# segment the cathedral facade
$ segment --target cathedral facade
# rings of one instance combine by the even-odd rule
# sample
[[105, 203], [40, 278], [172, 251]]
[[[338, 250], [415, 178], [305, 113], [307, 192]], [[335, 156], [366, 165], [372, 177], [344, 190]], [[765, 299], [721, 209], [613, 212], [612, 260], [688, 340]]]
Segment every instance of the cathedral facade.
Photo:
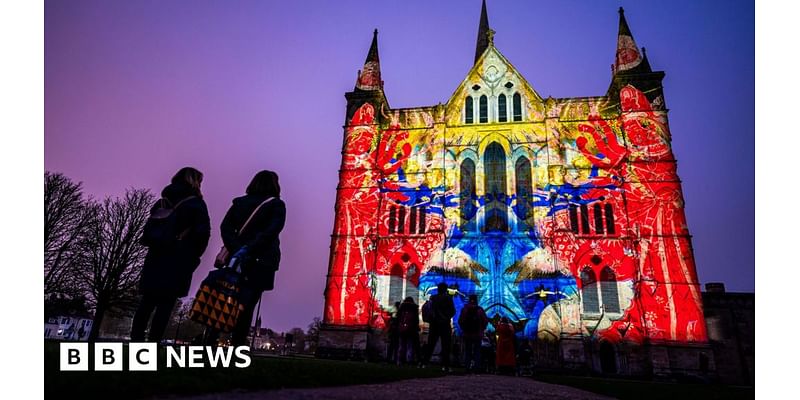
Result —
[[[396, 302], [411, 296], [418, 305], [435, 293], [438, 282], [446, 282], [459, 310], [472, 293], [493, 321], [505, 316], [515, 323], [518, 338], [557, 345], [560, 363], [588, 364], [587, 347], [607, 351], [664, 344], [689, 349], [707, 342], [701, 295], [673, 152], [662, 85], [663, 72], [653, 71], [644, 52], [636, 44], [621, 9], [613, 76], [606, 94], [599, 96], [572, 98], [542, 98], [495, 46], [484, 3], [481, 13], [474, 65], [447, 102], [433, 106], [393, 109], [384, 95], [378, 52], [377, 30], [353, 91], [346, 94], [347, 108], [324, 310], [325, 332], [319, 346], [336, 347], [343, 339], [351, 348], [385, 329]], [[670, 350], [662, 351], [663, 356], [648, 354], [650, 368], [659, 362], [669, 364]], [[352, 332], [362, 332], [364, 337], [355, 340]], [[455, 335], [461, 330], [454, 321]]]

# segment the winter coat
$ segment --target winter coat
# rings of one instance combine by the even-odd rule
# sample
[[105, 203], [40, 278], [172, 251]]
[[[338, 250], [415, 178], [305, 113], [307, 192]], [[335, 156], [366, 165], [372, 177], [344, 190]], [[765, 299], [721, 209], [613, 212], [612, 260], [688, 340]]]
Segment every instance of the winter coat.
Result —
[[[167, 200], [172, 207], [190, 196], [195, 196], [178, 205], [173, 212], [175, 217], [175, 239], [167, 243], [155, 243], [143, 234], [140, 242], [148, 248], [142, 270], [140, 289], [144, 295], [153, 295], [182, 297], [188, 295], [193, 273], [200, 264], [200, 258], [206, 249], [210, 235], [210, 222], [206, 204], [202, 198], [196, 195], [191, 187], [186, 184], [180, 183], [167, 185], [162, 191], [162, 198]], [[151, 209], [151, 213], [163, 206], [163, 201], [159, 200]]]
[[224, 244], [231, 254], [236, 253], [242, 246], [247, 245], [248, 250], [242, 268], [244, 274], [251, 286], [258, 290], [272, 290], [274, 286], [275, 273], [279, 267], [281, 256], [279, 235], [285, 225], [285, 203], [277, 197], [265, 204], [259, 209], [243, 232], [238, 232], [256, 208], [269, 197], [257, 195], [246, 195], [234, 199], [232, 205], [226, 214], [221, 225], [221, 234]]
[[[420, 320], [419, 319], [419, 306], [413, 302], [403, 302], [397, 314], [398, 326], [398, 330], [401, 335], [416, 334], [419, 329]], [[404, 321], [409, 322], [408, 326], [404, 331]]]
[[[476, 304], [467, 303], [462, 309], [459, 318], [459, 326], [462, 331], [462, 338], [467, 339], [480, 340], [483, 336], [489, 320], [485, 313], [484, 309]], [[468, 325], [467, 320], [472, 314], [477, 314], [478, 325], [472, 329], [464, 325]]]
[[445, 292], [446, 293], [438, 293], [432, 296], [431, 295], [432, 306], [434, 313], [434, 323], [450, 326], [450, 321], [456, 312], [452, 296]]
[[513, 326], [509, 323], [499, 323], [496, 331], [498, 335], [496, 349], [496, 367], [515, 367], [516, 363], [515, 356], [515, 347], [514, 343], [515, 337], [515, 331]]

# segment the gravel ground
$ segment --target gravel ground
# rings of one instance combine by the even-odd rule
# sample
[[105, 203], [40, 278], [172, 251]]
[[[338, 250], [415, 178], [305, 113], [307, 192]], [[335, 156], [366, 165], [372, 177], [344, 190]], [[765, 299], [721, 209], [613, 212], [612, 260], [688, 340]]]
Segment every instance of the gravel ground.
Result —
[[330, 399], [345, 400], [382, 400], [401, 399], [462, 400], [485, 399], [501, 400], [534, 399], [544, 398], [550, 400], [569, 399], [573, 400], [606, 399], [611, 398], [569, 387], [539, 382], [529, 378], [488, 375], [466, 375], [437, 378], [408, 380], [388, 383], [324, 388], [293, 389], [247, 392], [231, 392], [189, 397], [183, 399], [208, 400], [254, 400], [258, 399], [283, 400], [326, 400]]

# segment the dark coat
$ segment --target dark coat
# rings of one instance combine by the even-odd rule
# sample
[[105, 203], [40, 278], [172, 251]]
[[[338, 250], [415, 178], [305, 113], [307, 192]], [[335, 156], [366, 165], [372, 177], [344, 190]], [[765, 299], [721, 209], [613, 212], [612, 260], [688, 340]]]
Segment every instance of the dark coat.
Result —
[[443, 293], [438, 293], [432, 296], [431, 295], [432, 306], [434, 313], [434, 323], [450, 326], [450, 322], [456, 312], [452, 296], [446, 292]]
[[[174, 211], [176, 219], [176, 231], [182, 234], [170, 243], [151, 243], [144, 235], [141, 241], [148, 249], [143, 266], [140, 287], [143, 294], [152, 295], [182, 297], [188, 295], [193, 273], [200, 264], [200, 258], [206, 249], [210, 235], [210, 222], [207, 207], [203, 199], [198, 196], [185, 201], [178, 206]], [[168, 200], [170, 204], [175, 205], [182, 200], [195, 195], [191, 187], [185, 184], [170, 184], [163, 189], [161, 197]], [[152, 208], [151, 213], [163, 205], [160, 199]]]
[[281, 256], [279, 235], [284, 226], [286, 213], [285, 204], [280, 198], [275, 198], [260, 208], [243, 232], [238, 232], [252, 213], [268, 197], [257, 195], [247, 195], [234, 199], [232, 205], [226, 214], [221, 225], [221, 235], [225, 246], [231, 254], [236, 253], [242, 246], [247, 245], [248, 252], [242, 268], [245, 276], [252, 286], [259, 290], [271, 290], [274, 285], [275, 273], [279, 267]]
[[397, 314], [398, 325], [402, 323], [406, 318], [410, 319], [411, 323], [408, 330], [402, 333], [402, 327], [398, 326], [401, 335], [416, 334], [419, 330], [419, 307], [416, 303], [412, 302], [406, 302], [404, 301], [401, 305]]
[[[487, 317], [483, 308], [476, 304], [468, 303], [462, 309], [459, 318], [459, 325], [462, 331], [462, 335], [464, 339], [480, 340], [483, 336], [489, 321], [488, 317]], [[471, 330], [464, 326], [467, 319], [472, 313], [477, 313], [478, 326]]]

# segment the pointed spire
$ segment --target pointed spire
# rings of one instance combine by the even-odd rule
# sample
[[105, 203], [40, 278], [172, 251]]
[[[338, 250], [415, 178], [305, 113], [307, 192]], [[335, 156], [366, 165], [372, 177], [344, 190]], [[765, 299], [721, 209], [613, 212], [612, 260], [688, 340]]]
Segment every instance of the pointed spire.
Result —
[[374, 29], [372, 42], [366, 59], [364, 63], [373, 62], [379, 62], [377, 38], [378, 30]]
[[618, 12], [620, 14], [619, 29], [619, 35], [626, 35], [631, 37], [632, 39], [632, 34], [628, 25], [626, 19], [624, 15], [624, 11], [623, 7], [619, 7]]
[[475, 61], [476, 62], [489, 46], [493, 38], [489, 37], [494, 35], [489, 26], [488, 17], [486, 6], [486, 2], [487, 1], [483, 0], [478, 33], [476, 46]]
[[642, 61], [642, 57], [634, 40], [631, 32], [624, 15], [624, 9], [620, 6], [619, 11], [620, 16], [619, 23], [619, 29], [615, 62], [614, 67], [615, 74], [617, 73], [632, 69], [639, 65]]
[[359, 71], [356, 88], [362, 90], [379, 90], [383, 88], [383, 82], [381, 79], [380, 68], [377, 39], [378, 30], [376, 28], [373, 33], [373, 39], [364, 65], [363, 70]]

